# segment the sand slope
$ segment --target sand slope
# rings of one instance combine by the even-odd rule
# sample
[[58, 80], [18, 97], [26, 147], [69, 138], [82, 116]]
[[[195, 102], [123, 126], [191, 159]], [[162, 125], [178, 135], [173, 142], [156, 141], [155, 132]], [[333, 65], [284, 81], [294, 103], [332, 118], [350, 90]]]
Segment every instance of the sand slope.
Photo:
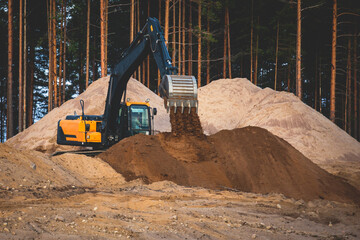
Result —
[[[315, 163], [325, 166], [329, 164], [342, 163], [351, 164], [360, 162], [360, 143], [354, 139], [322, 115], [302, 102], [291, 93], [274, 91], [268, 88], [262, 89], [254, 85], [246, 79], [235, 78], [237, 79], [221, 79], [199, 89], [199, 117], [205, 134], [213, 134], [221, 130], [249, 126], [256, 126], [264, 128], [287, 141]], [[60, 107], [53, 110], [35, 124], [6, 142], [18, 148], [33, 149], [45, 152], [68, 149], [70, 148], [56, 145], [56, 135], [57, 121], [74, 112], [80, 113], [79, 99], [85, 99], [85, 114], [102, 114], [104, 109], [104, 103], [107, 91], [108, 78], [102, 78], [91, 84], [87, 91], [81, 94], [78, 98], [68, 101]], [[144, 101], [146, 98], [150, 98], [150, 104], [158, 109], [158, 114], [155, 118], [155, 129], [162, 132], [170, 130], [169, 116], [164, 108], [162, 99], [148, 89], [138, 81], [131, 79], [128, 85], [128, 96], [134, 100]], [[360, 177], [360, 173], [355, 173], [356, 176]]]
[[302, 102], [297, 97], [290, 93], [284, 92], [277, 92], [268, 88], [262, 89], [254, 85], [246, 79], [237, 78], [235, 79], [221, 79], [213, 82], [199, 89], [199, 116], [205, 133], [209, 134], [213, 134], [223, 129], [231, 129], [239, 127], [252, 126], [256, 126], [264, 128], [287, 141], [303, 154], [314, 162], [320, 164], [324, 164], [332, 162], [346, 162], [351, 161], [360, 162], [360, 143], [334, 124], [324, 116]]
[[97, 158], [93, 158], [81, 155], [70, 154], [66, 154], [54, 157], [50, 157], [45, 154], [30, 150], [19, 150], [5, 144], [0, 144], [0, 188], [21, 188], [25, 187], [36, 188], [46, 188], [72, 186], [81, 186], [92, 187], [96, 186], [109, 187], [118, 185], [125, 182], [124, 178], [108, 165], [108, 164]]

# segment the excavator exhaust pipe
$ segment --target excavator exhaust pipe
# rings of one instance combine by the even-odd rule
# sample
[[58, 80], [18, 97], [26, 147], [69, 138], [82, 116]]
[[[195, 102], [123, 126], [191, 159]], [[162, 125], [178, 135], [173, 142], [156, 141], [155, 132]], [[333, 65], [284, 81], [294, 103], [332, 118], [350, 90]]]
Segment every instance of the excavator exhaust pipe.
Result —
[[198, 107], [197, 86], [197, 82], [194, 76], [180, 75], [164, 75], [161, 83], [159, 87], [160, 96], [164, 98], [164, 103], [165, 107], [168, 113], [171, 107], [174, 107], [175, 114], [179, 107], [182, 114], [187, 107], [190, 114], [192, 108], [196, 108], [196, 112], [198, 112]]

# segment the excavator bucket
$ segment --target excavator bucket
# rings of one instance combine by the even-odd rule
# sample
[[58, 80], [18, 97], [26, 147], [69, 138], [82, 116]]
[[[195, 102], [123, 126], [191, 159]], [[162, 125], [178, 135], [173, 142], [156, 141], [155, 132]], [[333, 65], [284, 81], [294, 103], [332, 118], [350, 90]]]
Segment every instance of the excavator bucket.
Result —
[[178, 109], [183, 113], [186, 107], [190, 114], [192, 108], [196, 108], [196, 113], [198, 110], [197, 85], [197, 82], [194, 76], [180, 75], [164, 75], [161, 83], [159, 87], [160, 94], [164, 99], [165, 107], [169, 113], [170, 108], [174, 107], [175, 114]]

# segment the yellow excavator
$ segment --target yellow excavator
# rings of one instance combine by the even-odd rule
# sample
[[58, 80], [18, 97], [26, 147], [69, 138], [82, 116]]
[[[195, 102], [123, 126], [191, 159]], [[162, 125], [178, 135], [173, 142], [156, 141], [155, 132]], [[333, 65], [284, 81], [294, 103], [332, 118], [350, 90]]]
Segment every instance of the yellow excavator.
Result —
[[116, 143], [122, 139], [140, 133], [150, 135], [154, 134], [153, 127], [154, 116], [157, 112], [156, 108], [150, 108], [149, 101], [141, 102], [131, 102], [126, 97], [126, 88], [130, 77], [142, 62], [149, 54], [153, 55], [162, 78], [159, 88], [160, 96], [164, 98], [165, 106], [168, 110], [174, 106], [175, 112], [179, 107], [182, 113], [185, 107], [189, 109], [198, 107], [197, 92], [197, 83], [194, 76], [177, 75], [177, 68], [173, 66], [171, 59], [165, 44], [165, 40], [159, 23], [156, 18], [148, 18], [146, 23], [142, 30], [138, 32], [134, 40], [126, 50], [122, 54], [121, 59], [114, 69], [110, 77], [105, 107], [104, 115], [85, 115], [84, 110], [84, 101], [80, 100], [82, 111], [82, 115], [72, 115], [66, 116], [65, 120], [59, 120], [58, 124], [57, 139], [57, 143], [61, 145], [83, 146], [92, 147], [95, 149], [106, 148]]

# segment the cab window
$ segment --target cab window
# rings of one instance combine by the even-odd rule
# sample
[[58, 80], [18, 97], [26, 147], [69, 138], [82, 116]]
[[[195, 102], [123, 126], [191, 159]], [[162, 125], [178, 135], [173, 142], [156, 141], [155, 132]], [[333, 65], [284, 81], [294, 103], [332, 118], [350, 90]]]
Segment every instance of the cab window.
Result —
[[146, 106], [137, 105], [133, 105], [129, 108], [131, 108], [131, 128], [134, 130], [145, 130], [149, 129], [149, 120], [148, 107]]

